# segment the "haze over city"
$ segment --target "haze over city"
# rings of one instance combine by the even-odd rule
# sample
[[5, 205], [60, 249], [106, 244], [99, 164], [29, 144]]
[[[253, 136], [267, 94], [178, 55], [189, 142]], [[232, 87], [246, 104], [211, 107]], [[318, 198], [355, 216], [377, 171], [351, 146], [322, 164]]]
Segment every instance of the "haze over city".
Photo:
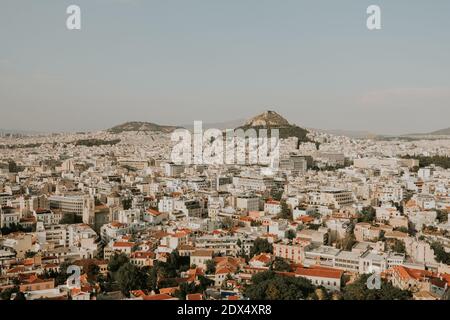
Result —
[[[104, 318], [107, 309], [119, 320], [139, 313], [139, 300], [145, 314], [197, 319], [256, 317], [260, 320], [278, 318], [278, 313], [304, 315], [309, 307], [315, 317], [334, 318], [339, 314], [362, 317], [345, 303], [341, 314], [336, 308], [340, 301], [399, 300], [430, 301], [450, 301], [450, 1], [313, 0], [75, 0], [41, 1], [1, 0], [0, 13], [0, 315], [8, 320], [18, 314], [14, 301], [36, 301], [18, 312], [31, 311], [33, 316], [64, 317], [78, 301], [91, 301]], [[408, 319], [414, 304], [399, 308], [374, 308], [373, 302], [365, 309]], [[40, 304], [41, 300], [66, 301], [63, 312]], [[313, 301], [333, 301], [333, 307], [321, 307]], [[94, 301], [111, 301], [115, 305], [105, 308]], [[85, 307], [82, 315], [93, 315]]]
[[372, 1], [221, 1], [142, 1], [136, 0], [92, 1], [77, 1], [82, 13], [82, 31], [69, 31], [65, 28], [66, 8], [72, 1], [31, 1], [3, 0], [0, 12], [0, 99], [1, 107], [0, 128], [39, 131], [65, 131], [100, 130], [128, 121], [139, 120], [171, 125], [185, 125], [197, 120], [217, 122], [248, 118], [271, 107], [297, 125], [308, 128], [362, 130], [385, 134], [420, 133], [449, 127], [450, 109], [450, 66], [449, 1], [420, 2], [402, 1], [377, 1], [382, 10], [382, 29], [372, 32], [365, 27], [366, 9]]

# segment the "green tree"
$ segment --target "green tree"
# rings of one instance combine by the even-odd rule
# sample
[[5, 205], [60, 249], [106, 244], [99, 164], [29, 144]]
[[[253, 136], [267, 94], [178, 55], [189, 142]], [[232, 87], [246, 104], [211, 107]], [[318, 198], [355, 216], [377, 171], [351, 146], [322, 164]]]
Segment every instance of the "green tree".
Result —
[[55, 278], [55, 281], [56, 285], [62, 285], [66, 283], [67, 279], [67, 278], [71, 275], [67, 273], [68, 266], [72, 265], [68, 262], [63, 262], [59, 267], [59, 272], [52, 272], [51, 275], [52, 275], [51, 278]]
[[408, 155], [403, 158], [412, 159], [410, 158], [419, 160], [419, 167], [421, 168], [429, 166], [433, 164], [437, 166], [439, 166], [445, 169], [446, 169], [450, 168], [450, 157], [446, 156], [438, 156], [440, 155], [430, 156], [415, 155], [413, 156]]
[[186, 299], [186, 295], [194, 293], [199, 293], [201, 289], [192, 282], [184, 282], [180, 284], [179, 289], [175, 292], [175, 296], [181, 300], [185, 300]]
[[132, 207], [132, 200], [131, 198], [127, 198], [122, 200], [122, 205], [125, 211], [126, 210], [131, 209]]
[[17, 292], [15, 297], [14, 300], [19, 300], [17, 301], [21, 300], [22, 301], [26, 300], [25, 294], [24, 293], [19, 291], [20, 292]]
[[406, 254], [406, 250], [404, 242], [400, 240], [396, 239], [395, 238], [392, 244], [391, 243], [391, 248], [394, 252], [404, 254]]
[[275, 259], [270, 263], [269, 270], [284, 272], [290, 272], [291, 270], [291, 265], [284, 259], [279, 257], [275, 257]]
[[209, 287], [213, 285], [214, 285], [215, 282], [214, 281], [210, 279], [205, 277], [206, 276], [199, 275], [198, 278], [200, 284], [199, 285], [200, 288], [202, 292], [204, 291]]
[[346, 233], [345, 237], [338, 242], [338, 247], [344, 250], [349, 251], [351, 250], [356, 242], [356, 239], [354, 234], [353, 231], [351, 231]]
[[16, 286], [14, 287], [5, 289], [0, 292], [0, 296], [1, 300], [10, 300], [13, 293], [17, 293], [21, 290], [18, 289], [20, 288]]
[[129, 262], [129, 260], [127, 256], [125, 254], [121, 253], [120, 254], [116, 254], [112, 255], [108, 264], [108, 270], [114, 273], [118, 271], [120, 267]]
[[278, 215], [278, 217], [282, 219], [293, 220], [293, 216], [292, 211], [289, 207], [285, 200], [284, 199], [280, 201], [281, 208], [281, 212]]
[[271, 192], [270, 196], [273, 200], [280, 201], [282, 197], [284, 190], [282, 189], [272, 189]]
[[369, 207], [364, 207], [361, 211], [361, 212], [358, 216], [358, 222], [366, 222], [370, 223], [374, 221], [376, 216], [376, 210], [371, 206], [367, 206]]
[[120, 267], [116, 273], [115, 278], [119, 286], [121, 291], [124, 295], [129, 296], [129, 292], [132, 290], [145, 289], [147, 288], [148, 274], [144, 271], [139, 269], [139, 268], [128, 262]]
[[361, 276], [351, 284], [347, 285], [343, 290], [343, 299], [346, 300], [408, 300], [412, 298], [412, 293], [406, 290], [402, 290], [393, 286], [392, 284], [388, 282], [381, 278], [381, 285], [380, 289], [369, 289], [367, 283], [371, 274], [366, 274]]
[[29, 250], [25, 252], [25, 258], [33, 258], [37, 253], [38, 252], [29, 251]]
[[100, 270], [99, 266], [93, 263], [89, 263], [91, 264], [88, 264], [86, 272], [87, 275], [89, 280], [91, 281], [95, 281], [97, 278], [99, 274]]
[[215, 262], [212, 260], [207, 260], [206, 263], [206, 274], [214, 274], [216, 270]]
[[285, 232], [285, 237], [290, 240], [294, 239], [296, 236], [296, 232], [294, 230], [290, 229]]
[[440, 223], [444, 223], [448, 221], [448, 216], [447, 212], [446, 212], [442, 210], [438, 210], [436, 211], [437, 213], [437, 219]]
[[447, 253], [442, 245], [438, 242], [434, 242], [430, 245], [433, 250], [437, 261], [446, 264], [450, 264], [450, 253]]
[[8, 168], [10, 173], [17, 173], [18, 171], [18, 167], [15, 161], [11, 160], [8, 163]]
[[252, 247], [250, 251], [250, 257], [252, 257], [261, 253], [273, 253], [273, 245], [269, 243], [267, 239], [257, 238], [254, 242]]
[[409, 231], [410, 230], [406, 227], [402, 226], [403, 227], [394, 228], [395, 231], [403, 232], [404, 233], [408, 233]]
[[252, 300], [303, 300], [311, 297], [314, 293], [315, 288], [311, 281], [304, 278], [279, 275], [272, 271], [257, 273], [252, 278], [252, 284], [248, 285], [244, 290], [244, 296], [245, 296]]

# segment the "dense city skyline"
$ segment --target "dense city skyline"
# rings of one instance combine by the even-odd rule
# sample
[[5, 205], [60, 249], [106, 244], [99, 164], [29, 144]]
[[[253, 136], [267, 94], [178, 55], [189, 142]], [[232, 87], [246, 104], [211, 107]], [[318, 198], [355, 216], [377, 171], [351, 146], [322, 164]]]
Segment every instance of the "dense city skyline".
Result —
[[[275, 0], [57, 0], [1, 0], [0, 9], [0, 283], [0, 305], [12, 304], [16, 316], [15, 300], [37, 301], [23, 310], [60, 318], [66, 314], [52, 310], [37, 311], [41, 300], [65, 301], [76, 307], [76, 301], [142, 301], [151, 314], [202, 319], [245, 317], [276, 318], [281, 311], [305, 314], [306, 308], [323, 317], [338, 315], [338, 301], [369, 300], [400, 301], [450, 301], [450, 1], [358, 0], [333, 1]], [[140, 313], [136, 305], [105, 308], [93, 302], [92, 307], [112, 310], [116, 318]], [[332, 308], [321, 308], [315, 300], [336, 300]], [[343, 314], [362, 316], [343, 303]], [[412, 305], [398, 311], [403, 318]], [[174, 303], [155, 304], [166, 299]]]

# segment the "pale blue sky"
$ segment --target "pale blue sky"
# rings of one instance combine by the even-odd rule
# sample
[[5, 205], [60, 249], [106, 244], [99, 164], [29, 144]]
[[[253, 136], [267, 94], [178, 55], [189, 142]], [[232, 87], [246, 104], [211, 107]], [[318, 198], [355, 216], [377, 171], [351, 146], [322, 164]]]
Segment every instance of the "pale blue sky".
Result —
[[[138, 120], [169, 124], [185, 124], [197, 120], [216, 122], [246, 118], [269, 108], [277, 111], [298, 125], [317, 128], [367, 130], [378, 133], [426, 132], [450, 126], [450, 0], [382, 0], [310, 0], [70, 0], [2, 0], [0, 6], [0, 128], [57, 131], [89, 130], [106, 128], [125, 121]], [[71, 4], [80, 5], [82, 12], [82, 31], [68, 31], [65, 26], [66, 7]], [[371, 4], [379, 4], [382, 10], [382, 31], [369, 31], [366, 27], [366, 7]]]

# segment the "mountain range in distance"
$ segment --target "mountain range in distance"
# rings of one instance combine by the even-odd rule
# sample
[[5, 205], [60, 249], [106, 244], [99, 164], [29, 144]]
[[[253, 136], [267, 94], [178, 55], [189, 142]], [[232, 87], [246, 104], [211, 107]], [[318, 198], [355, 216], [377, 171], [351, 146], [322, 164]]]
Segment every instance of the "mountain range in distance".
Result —
[[[215, 128], [223, 130], [226, 129], [256, 129], [257, 133], [259, 129], [278, 129], [280, 138], [297, 137], [301, 142], [305, 141], [309, 141], [307, 137], [308, 130], [290, 123], [280, 115], [274, 111], [268, 110], [246, 121], [232, 121], [220, 123], [216, 123], [202, 124], [202, 129]], [[168, 126], [147, 122], [126, 122], [106, 130], [107, 132], [115, 134], [126, 132], [160, 132], [169, 133], [174, 131], [175, 129], [182, 128], [181, 126]], [[192, 130], [192, 125], [190, 126], [185, 126], [186, 129]]]
[[[274, 111], [268, 110], [260, 114], [249, 119], [241, 119], [219, 122], [208, 122], [202, 123], [202, 128], [205, 129], [216, 128], [220, 130], [240, 128], [242, 129], [255, 128], [276, 128], [280, 129], [280, 137], [293, 136], [297, 136], [302, 141], [306, 141], [306, 134], [310, 130], [358, 139], [365, 139], [377, 137], [377, 135], [367, 131], [339, 130], [332, 130], [309, 128], [302, 128], [290, 123], [283, 117]], [[193, 124], [186, 124], [179, 126], [163, 126], [148, 122], [128, 122], [108, 129], [105, 131], [112, 133], [117, 133], [129, 131], [156, 131], [171, 132], [177, 128], [184, 128], [193, 131]]]
[[450, 127], [445, 129], [435, 131], [429, 134], [432, 135], [450, 135]]
[[107, 132], [117, 134], [125, 132], [156, 132], [171, 133], [176, 129], [181, 127], [175, 126], [161, 125], [153, 123], [148, 122], [144, 122], [132, 121], [133, 122], [128, 122], [118, 125], [106, 130]]
[[[300, 141], [308, 141], [306, 136], [309, 131], [314, 131], [326, 133], [338, 136], [345, 136], [356, 139], [390, 139], [403, 138], [408, 139], [439, 138], [439, 136], [450, 136], [450, 127], [448, 128], [426, 133], [401, 134], [393, 135], [376, 134], [368, 131], [361, 130], [329, 129], [303, 128], [291, 123], [275, 111], [268, 110], [249, 119], [241, 119], [219, 122], [202, 123], [202, 129], [216, 128], [221, 130], [230, 129], [245, 129], [253, 128], [257, 130], [262, 128], [267, 129], [279, 129], [281, 139], [291, 136], [298, 137]], [[185, 128], [189, 130], [193, 130], [193, 124], [179, 125], [162, 125], [150, 122], [140, 121], [129, 121], [102, 131], [114, 134], [126, 132], [155, 132], [170, 133], [179, 128]], [[28, 135], [45, 134], [42, 132], [27, 130], [0, 129], [0, 135], [11, 134]]]
[[446, 135], [450, 135], [450, 127], [448, 128], [439, 130], [428, 133], [424, 133], [408, 134], [410, 136], [415, 136], [428, 135], [433, 136]]

